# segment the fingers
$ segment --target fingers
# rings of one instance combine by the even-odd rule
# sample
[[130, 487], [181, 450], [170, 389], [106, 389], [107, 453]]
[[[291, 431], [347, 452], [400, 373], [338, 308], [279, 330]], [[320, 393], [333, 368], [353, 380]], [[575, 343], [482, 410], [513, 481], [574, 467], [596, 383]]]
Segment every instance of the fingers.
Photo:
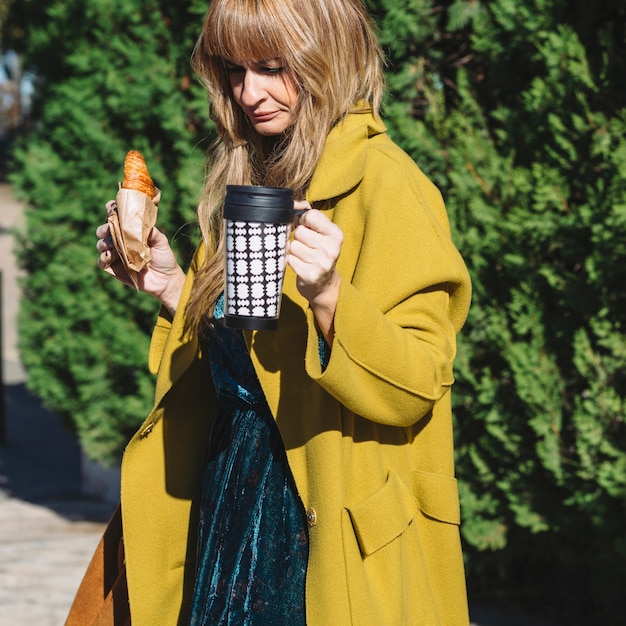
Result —
[[304, 214], [304, 213], [308, 211], [312, 208], [309, 202], [305, 200], [299, 201], [294, 201], [294, 218], [295, 216], [294, 225], [296, 226], [300, 223], [300, 219]]
[[[129, 285], [133, 284], [129, 277], [128, 273], [117, 251], [114, 246], [109, 223], [104, 223], [97, 227], [95, 233], [98, 238], [95, 247], [100, 254], [97, 260], [98, 267], [118, 280], [123, 283]], [[109, 201], [106, 205], [107, 217], [115, 207], [115, 201]]]
[[312, 303], [322, 300], [325, 293], [331, 293], [336, 300], [338, 280], [336, 269], [336, 264], [340, 254], [343, 241], [343, 231], [319, 211], [312, 209], [300, 217], [301, 224], [294, 230], [294, 238], [290, 243], [288, 259], [289, 264], [297, 275], [297, 285], [300, 293]]
[[[97, 263], [100, 268], [106, 270], [114, 264], [120, 260], [119, 256], [116, 250], [112, 247], [103, 250], [98, 258]], [[99, 248], [98, 244], [96, 247]]]
[[[119, 258], [115, 250], [110, 232], [110, 227], [108, 223], [97, 226], [96, 235], [98, 239], [95, 247], [100, 254], [97, 263], [100, 268], [106, 270]], [[114, 206], [114, 200], [106, 204], [107, 212], [113, 204]]]
[[294, 237], [290, 243], [287, 261], [297, 276], [296, 285], [299, 293], [309, 301], [320, 329], [327, 342], [331, 345], [334, 332], [334, 316], [339, 295], [340, 277], [335, 267], [340, 254], [343, 241], [343, 231], [319, 210], [309, 209], [299, 217], [299, 223], [294, 232]]
[[110, 248], [101, 253], [97, 261], [98, 267], [121, 282], [127, 285], [133, 284], [128, 275], [128, 273], [118, 253], [114, 248]]
[[112, 239], [110, 236], [106, 236], [96, 241], [96, 249], [101, 253], [109, 251], [114, 248]]
[[99, 226], [98, 226], [95, 232], [97, 237], [100, 239], [104, 238], [110, 234], [110, 230], [108, 222]]
[[102, 269], [108, 271], [112, 265], [118, 258], [114, 250], [108, 250], [102, 253], [101, 253], [97, 261], [97, 265]]
[[153, 226], [150, 232], [148, 239], [148, 245], [152, 248], [163, 250], [170, 248], [169, 240], [165, 234], [158, 230], [156, 226]]
[[340, 230], [325, 214], [318, 210], [311, 209], [309, 202], [295, 203], [297, 204], [306, 204], [301, 209], [308, 209], [303, 211], [299, 218], [298, 225], [319, 233], [329, 235], [335, 233]]
[[108, 224], [104, 224], [99, 226], [96, 230], [96, 235], [98, 239], [96, 243], [96, 249], [101, 253], [109, 251], [113, 249], [113, 243]]
[[318, 210], [309, 210], [300, 217], [300, 223], [294, 232], [294, 238], [290, 245], [290, 254], [305, 263], [317, 264], [324, 273], [332, 270], [340, 253], [343, 240], [343, 231]]

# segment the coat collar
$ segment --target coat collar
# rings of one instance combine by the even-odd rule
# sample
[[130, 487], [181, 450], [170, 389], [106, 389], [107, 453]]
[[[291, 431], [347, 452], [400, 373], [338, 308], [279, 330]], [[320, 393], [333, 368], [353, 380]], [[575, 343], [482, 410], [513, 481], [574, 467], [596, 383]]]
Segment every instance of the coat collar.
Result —
[[322, 154], [314, 173], [307, 194], [307, 201], [312, 202], [326, 200], [343, 194], [354, 188], [361, 180], [364, 174], [367, 158], [367, 138], [386, 132], [386, 128], [379, 118], [375, 118], [369, 109], [362, 112], [354, 112], [349, 114], [332, 128], [326, 140]]
[[[311, 202], [330, 199], [346, 193], [356, 186], [364, 175], [367, 157], [367, 138], [386, 132], [385, 125], [368, 110], [349, 113], [344, 119], [335, 125], [328, 135], [322, 155], [315, 170], [306, 198]], [[197, 353], [198, 343], [196, 338], [183, 335], [184, 311], [192, 288], [196, 268], [201, 266], [206, 256], [206, 246], [201, 242], [188, 274], [178, 309], [173, 321], [158, 320], [157, 327], [162, 326], [162, 332], [153, 334], [150, 361], [152, 371], [158, 371], [155, 406], [159, 404], [174, 383], [192, 362]], [[286, 279], [285, 292], [297, 301], [298, 297], [294, 280], [292, 285]], [[164, 353], [173, 355], [170, 362], [161, 358]], [[246, 337], [250, 346], [253, 333], [246, 332]]]

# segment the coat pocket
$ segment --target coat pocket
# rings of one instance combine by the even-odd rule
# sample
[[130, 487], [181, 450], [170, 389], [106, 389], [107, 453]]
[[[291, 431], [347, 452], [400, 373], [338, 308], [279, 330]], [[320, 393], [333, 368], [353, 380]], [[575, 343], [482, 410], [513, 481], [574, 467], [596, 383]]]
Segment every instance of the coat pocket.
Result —
[[418, 521], [424, 518], [410, 487], [406, 485], [395, 471], [390, 471], [384, 484], [379, 490], [361, 502], [346, 507], [343, 520], [343, 537], [352, 624], [360, 626], [434, 626], [440, 623], [422, 545]]
[[419, 471], [413, 471], [412, 476], [412, 489], [419, 507], [423, 514], [432, 519], [459, 526], [460, 522], [460, 508], [457, 481], [455, 477]]
[[365, 557], [372, 554], [395, 539], [404, 532], [419, 510], [417, 503], [398, 475], [392, 471], [383, 487], [379, 491], [368, 498], [348, 508], [361, 553]]

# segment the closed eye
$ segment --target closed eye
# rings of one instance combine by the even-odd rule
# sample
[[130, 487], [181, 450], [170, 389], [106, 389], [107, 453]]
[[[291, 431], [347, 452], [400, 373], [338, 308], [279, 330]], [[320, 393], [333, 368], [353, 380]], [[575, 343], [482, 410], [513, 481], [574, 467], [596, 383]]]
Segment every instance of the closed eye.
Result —
[[281, 66], [279, 67], [273, 67], [268, 66], [260, 68], [262, 72], [271, 75], [276, 75], [280, 74], [284, 72], [285, 68]]

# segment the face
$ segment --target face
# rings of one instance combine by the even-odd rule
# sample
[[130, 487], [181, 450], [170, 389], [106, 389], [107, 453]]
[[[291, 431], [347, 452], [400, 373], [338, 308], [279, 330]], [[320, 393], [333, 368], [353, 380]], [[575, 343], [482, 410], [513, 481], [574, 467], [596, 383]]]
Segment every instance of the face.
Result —
[[298, 96], [298, 92], [292, 80], [288, 77], [285, 69], [280, 59], [274, 59], [255, 61], [224, 60], [229, 76], [233, 95], [236, 102], [248, 117], [258, 135], [271, 136], [279, 135], [287, 129], [293, 121], [293, 112]]

